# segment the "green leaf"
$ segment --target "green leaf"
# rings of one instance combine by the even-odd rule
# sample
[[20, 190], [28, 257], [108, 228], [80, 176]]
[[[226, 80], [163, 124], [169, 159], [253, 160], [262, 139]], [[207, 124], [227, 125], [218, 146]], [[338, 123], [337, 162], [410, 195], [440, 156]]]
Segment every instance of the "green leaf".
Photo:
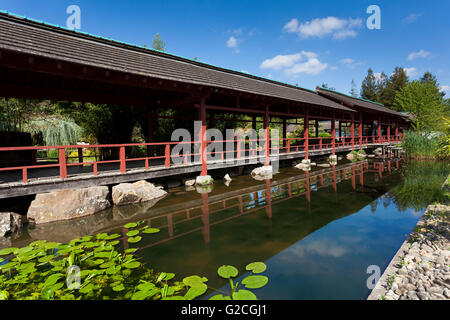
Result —
[[217, 272], [220, 277], [227, 279], [236, 277], [238, 274], [238, 269], [233, 266], [228, 265], [224, 265], [220, 267]]
[[51, 275], [46, 279], [44, 283], [44, 287], [48, 287], [54, 285], [62, 276], [63, 278], [63, 274], [57, 273], [58, 274], [53, 274]]
[[85, 294], [90, 292], [94, 289], [94, 285], [92, 283], [88, 283], [88, 284], [82, 286], [79, 291], [80, 293]]
[[129, 248], [131, 249], [127, 249], [123, 252], [128, 253], [133, 253], [137, 251], [139, 249], [135, 248]]
[[125, 225], [124, 228], [128, 229], [133, 228], [137, 226], [137, 223], [129, 223]]
[[49, 256], [44, 256], [38, 259], [38, 262], [42, 263], [46, 263], [55, 258], [55, 256], [53, 255], [47, 255]]
[[128, 237], [133, 237], [139, 234], [139, 230], [132, 230], [130, 231], [126, 234]]
[[12, 253], [15, 253], [13, 252], [20, 250], [17, 248], [7, 248], [0, 250], [0, 256], [3, 256], [8, 255]]
[[52, 298], [54, 294], [54, 289], [51, 287], [46, 287], [42, 290], [41, 294], [41, 298], [45, 300], [48, 300]]
[[141, 236], [138, 236], [134, 237], [128, 238], [128, 242], [131, 243], [135, 243], [139, 242], [142, 238]]
[[160, 229], [154, 228], [147, 228], [143, 230], [142, 229], [142, 233], [149, 234], [157, 233], [160, 232]]
[[110, 267], [115, 265], [115, 262], [113, 261], [110, 261], [106, 262], [100, 265], [100, 268], [103, 269], [108, 269]]
[[185, 298], [181, 296], [169, 296], [171, 297], [166, 297], [160, 300], [185, 300]]
[[207, 290], [207, 288], [208, 288], [206, 284], [202, 284], [202, 285], [195, 286], [190, 288], [187, 292], [184, 297], [187, 300], [192, 300], [199, 296], [203, 295]]
[[252, 263], [251, 263], [246, 266], [246, 270], [248, 271], [252, 271], [254, 273], [261, 273], [265, 271], [267, 267], [263, 262], [254, 262]]
[[159, 290], [155, 288], [154, 288], [147, 291], [138, 291], [133, 294], [131, 298], [131, 300], [145, 300], [146, 298], [150, 298], [159, 292]]
[[129, 269], [133, 269], [138, 268], [141, 264], [141, 263], [137, 261], [132, 261], [134, 262], [129, 262], [124, 264], [125, 267]]
[[3, 300], [8, 300], [9, 296], [9, 293], [6, 291], [0, 291], [0, 301]]
[[107, 235], [109, 236], [105, 237], [105, 240], [111, 240], [121, 237], [121, 235], [119, 234], [110, 234], [112, 235]]
[[238, 291], [233, 293], [232, 296], [233, 300], [257, 300], [257, 298], [255, 294], [250, 291], [246, 290], [240, 290]]
[[125, 288], [123, 284], [119, 284], [113, 287], [112, 288], [113, 291], [118, 292], [125, 290]]
[[268, 278], [265, 276], [255, 275], [251, 275], [253, 276], [249, 276], [242, 280], [242, 284], [244, 284], [246, 288], [253, 289], [261, 288], [261, 287], [265, 286], [268, 282]]
[[148, 291], [154, 288], [155, 288], [155, 284], [149, 282], [145, 282], [140, 284], [136, 287], [136, 288], [141, 291]]
[[192, 275], [194, 276], [190, 276], [183, 279], [183, 283], [188, 286], [193, 287], [200, 286], [204, 284], [204, 282], [206, 282], [209, 280], [205, 277], [200, 277], [196, 275]]

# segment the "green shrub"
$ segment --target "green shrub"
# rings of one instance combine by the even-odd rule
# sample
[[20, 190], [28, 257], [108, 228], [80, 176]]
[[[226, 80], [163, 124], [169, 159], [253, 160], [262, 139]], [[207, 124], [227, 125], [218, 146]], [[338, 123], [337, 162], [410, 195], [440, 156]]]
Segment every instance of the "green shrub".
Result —
[[402, 146], [406, 152], [407, 157], [411, 158], [422, 159], [432, 159], [436, 158], [438, 149], [438, 143], [439, 139], [431, 134], [419, 134], [413, 131], [406, 131], [404, 137], [404, 141]]

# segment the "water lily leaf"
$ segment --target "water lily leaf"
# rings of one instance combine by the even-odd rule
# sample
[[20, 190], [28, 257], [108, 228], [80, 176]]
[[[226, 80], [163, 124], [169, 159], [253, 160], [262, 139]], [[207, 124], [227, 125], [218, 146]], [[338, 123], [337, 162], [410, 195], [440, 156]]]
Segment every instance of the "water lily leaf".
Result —
[[91, 264], [98, 265], [103, 264], [105, 261], [102, 259], [96, 259], [89, 262], [93, 263]]
[[92, 283], [88, 283], [88, 284], [82, 286], [79, 291], [80, 293], [85, 294], [90, 292], [94, 289], [94, 285]]
[[206, 282], [209, 280], [205, 277], [200, 277], [196, 275], [192, 275], [194, 276], [190, 276], [183, 279], [183, 283], [186, 285], [191, 287], [200, 286], [204, 284], [204, 282]]
[[216, 295], [210, 298], [209, 300], [230, 300], [232, 299], [228, 296], [224, 296], [221, 294], [217, 294], [219, 295]]
[[202, 285], [195, 286], [190, 288], [187, 292], [184, 297], [187, 300], [192, 300], [199, 296], [203, 295], [207, 290], [207, 288], [208, 288], [206, 284], [202, 284]]
[[109, 268], [110, 267], [115, 265], [115, 262], [113, 261], [110, 261], [106, 262], [100, 265], [100, 268], [105, 269]]
[[238, 269], [233, 266], [228, 265], [224, 265], [220, 267], [217, 272], [220, 277], [227, 279], [235, 277], [238, 275]]
[[142, 238], [141, 236], [138, 236], [134, 237], [128, 238], [128, 242], [131, 243], [135, 243], [139, 242]]
[[154, 288], [155, 286], [155, 284], [149, 282], [145, 282], [140, 284], [136, 287], [136, 288], [141, 291], [148, 291]]
[[122, 236], [119, 234], [110, 234], [112, 235], [107, 235], [109, 236], [105, 237], [105, 240], [111, 240], [116, 239]]
[[246, 290], [240, 290], [238, 291], [233, 293], [232, 296], [233, 300], [257, 300], [257, 298], [255, 294], [250, 291]]
[[159, 282], [163, 280], [172, 280], [170, 279], [174, 278], [175, 274], [173, 273], [169, 273], [161, 272], [158, 278], [157, 277], [157, 282]]
[[106, 233], [100, 233], [102, 234], [97, 234], [97, 239], [103, 240], [108, 237], [108, 234]]
[[165, 297], [173, 295], [175, 291], [174, 289], [166, 284], [161, 290], [161, 294], [162, 298], [166, 298]]
[[156, 228], [147, 228], [143, 230], [142, 229], [142, 233], [148, 234], [152, 234], [160, 232], [160, 229]]
[[141, 263], [137, 261], [132, 261], [134, 262], [129, 262], [124, 264], [125, 267], [129, 269], [133, 269], [138, 268], [141, 264]]
[[113, 291], [118, 292], [125, 290], [125, 288], [123, 284], [118, 284], [120, 285], [117, 285], [113, 287], [112, 288]]
[[50, 261], [56, 257], [53, 255], [47, 255], [49, 256], [45, 256], [38, 259], [38, 262], [42, 263], [46, 263]]
[[139, 249], [135, 248], [129, 248], [131, 249], [127, 249], [123, 252], [128, 253], [133, 253], [137, 251]]
[[48, 300], [52, 298], [54, 294], [54, 289], [51, 287], [46, 287], [42, 290], [41, 294], [41, 298], [45, 300]]
[[120, 271], [121, 270], [121, 266], [112, 266], [108, 268], [107, 268], [105, 272], [110, 275], [114, 274]]
[[58, 274], [53, 274], [51, 275], [46, 279], [44, 283], [44, 287], [48, 287], [54, 285], [62, 276], [63, 278], [63, 274], [57, 273]]
[[146, 298], [150, 298], [157, 294], [159, 291], [158, 289], [154, 288], [153, 289], [146, 291], [148, 290], [142, 291], [138, 291], [136, 292], [132, 295], [131, 300], [145, 300]]
[[137, 223], [129, 223], [125, 225], [124, 228], [128, 229], [133, 228], [137, 226]]
[[139, 234], [139, 230], [132, 230], [128, 232], [127, 233], [126, 235], [130, 237], [133, 237]]
[[255, 275], [251, 275], [253, 276], [249, 276], [242, 280], [242, 284], [244, 284], [246, 288], [253, 289], [261, 288], [261, 287], [265, 286], [268, 282], [268, 278], [265, 276]]
[[246, 266], [246, 270], [251, 271], [254, 273], [261, 273], [265, 271], [267, 267], [263, 262], [253, 262], [255, 263], [251, 263]]
[[3, 256], [8, 255], [15, 252], [19, 250], [18, 248], [7, 248], [0, 250], [0, 256]]
[[8, 300], [9, 296], [9, 293], [6, 291], [0, 291], [0, 301], [3, 300]]
[[109, 242], [110, 247], [111, 246], [115, 246], [119, 244], [121, 242], [117, 240]]
[[38, 246], [41, 246], [47, 242], [46, 240], [37, 240], [33, 242], [28, 245], [33, 246], [35, 247]]

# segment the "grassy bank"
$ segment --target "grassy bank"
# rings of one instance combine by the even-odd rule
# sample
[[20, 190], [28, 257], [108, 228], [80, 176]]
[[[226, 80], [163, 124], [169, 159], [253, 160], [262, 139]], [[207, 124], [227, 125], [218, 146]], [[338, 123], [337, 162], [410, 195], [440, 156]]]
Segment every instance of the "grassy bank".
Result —
[[425, 160], [428, 159], [436, 159], [439, 145], [439, 139], [426, 134], [419, 134], [413, 131], [406, 131], [404, 137], [404, 141], [402, 145], [407, 154], [408, 158]]

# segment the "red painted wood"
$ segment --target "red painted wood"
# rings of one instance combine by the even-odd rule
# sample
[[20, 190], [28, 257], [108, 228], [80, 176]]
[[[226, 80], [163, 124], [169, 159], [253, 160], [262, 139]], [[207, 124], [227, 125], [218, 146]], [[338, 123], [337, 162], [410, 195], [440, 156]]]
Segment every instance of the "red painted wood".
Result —
[[166, 145], [165, 150], [165, 167], [168, 168], [169, 168], [171, 163], [170, 150], [170, 145]]
[[59, 160], [60, 172], [60, 176], [62, 179], [66, 179], [67, 177], [67, 167], [66, 160], [65, 149], [61, 148], [59, 150]]
[[304, 141], [305, 148], [304, 146], [305, 155], [305, 159], [309, 159], [309, 111], [307, 108], [306, 113], [304, 120], [304, 137], [305, 143]]
[[125, 147], [123, 146], [121, 147], [120, 148], [119, 154], [120, 160], [120, 172], [125, 173], [126, 171], [126, 160]]
[[331, 126], [331, 130], [332, 148], [332, 155], [335, 155], [336, 133], [335, 126], [335, 122], [336, 120], [334, 114], [333, 115]]
[[27, 173], [27, 168], [23, 168], [22, 170], [23, 182], [26, 183], [28, 182]]
[[201, 129], [200, 132], [201, 150], [200, 152], [201, 156], [201, 160], [202, 166], [201, 176], [206, 176], [207, 174], [207, 165], [206, 144], [206, 98], [202, 96], [200, 104], [200, 119], [202, 123]]
[[264, 118], [264, 127], [265, 151], [265, 166], [269, 166], [270, 164], [270, 146], [269, 117], [269, 107], [267, 106], [265, 107]]

